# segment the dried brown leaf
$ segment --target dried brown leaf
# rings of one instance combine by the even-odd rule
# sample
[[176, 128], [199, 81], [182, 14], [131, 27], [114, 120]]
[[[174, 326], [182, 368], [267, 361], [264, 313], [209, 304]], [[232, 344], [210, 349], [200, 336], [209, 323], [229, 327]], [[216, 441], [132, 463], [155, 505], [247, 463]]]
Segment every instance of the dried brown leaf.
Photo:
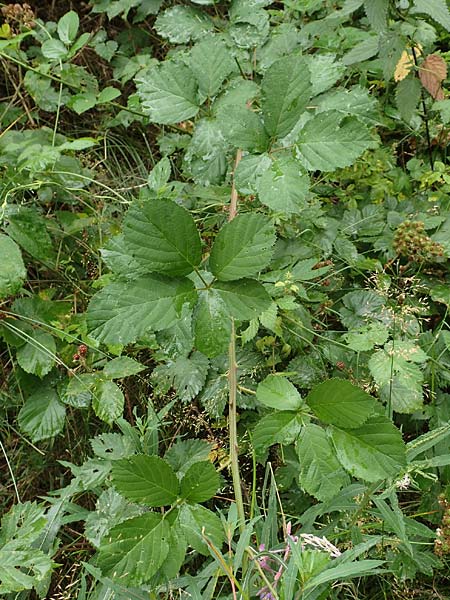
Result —
[[425, 88], [435, 100], [444, 100], [444, 92], [441, 84], [443, 80], [445, 80], [447, 76], [447, 66], [445, 60], [440, 56], [436, 54], [432, 54], [427, 56], [420, 66], [419, 73], [420, 81]]

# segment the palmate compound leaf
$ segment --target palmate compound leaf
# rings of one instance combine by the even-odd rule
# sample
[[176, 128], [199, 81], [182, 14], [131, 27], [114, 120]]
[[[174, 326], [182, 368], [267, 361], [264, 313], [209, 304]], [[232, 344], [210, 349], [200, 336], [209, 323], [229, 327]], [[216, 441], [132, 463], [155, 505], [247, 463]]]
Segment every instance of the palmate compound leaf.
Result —
[[265, 129], [271, 137], [285, 137], [292, 129], [304, 111], [312, 95], [312, 87], [310, 81], [310, 73], [307, 62], [303, 56], [291, 56], [282, 58], [274, 63], [265, 73], [262, 82], [262, 107]]
[[213, 465], [208, 461], [203, 461], [192, 464], [185, 474], [180, 484], [180, 497], [191, 503], [203, 502], [210, 499], [218, 490], [220, 483], [220, 477]]
[[188, 211], [171, 200], [163, 199], [154, 199], [131, 206], [123, 222], [123, 235], [125, 245], [139, 264], [146, 268], [148, 272], [158, 272], [174, 276], [189, 274], [200, 262], [202, 257], [201, 240], [193, 218]]
[[141, 455], [136, 455], [115, 462], [112, 471], [112, 480], [115, 487], [120, 493], [128, 499], [152, 507], [158, 507], [170, 505], [175, 502], [178, 496], [179, 485], [178, 480], [171, 466], [165, 461], [157, 456]]
[[306, 402], [318, 418], [323, 422], [347, 429], [355, 428], [363, 424], [368, 418], [374, 414], [379, 405], [376, 399], [348, 381], [343, 379], [334, 378], [326, 381], [314, 387], [307, 397]]
[[258, 384], [256, 394], [258, 401], [267, 406], [278, 410], [287, 411], [293, 411], [297, 410], [302, 406], [304, 402], [299, 393], [292, 383], [284, 377], [273, 375], [268, 375], [263, 381]]
[[141, 100], [143, 110], [153, 122], [161, 124], [173, 124], [194, 117], [199, 109], [197, 94], [197, 82], [191, 70], [183, 64], [168, 60], [150, 68], [135, 78], [137, 92]]
[[222, 281], [231, 281], [253, 276], [266, 267], [270, 261], [273, 253], [273, 246], [275, 242], [275, 232], [272, 222], [262, 215], [254, 213], [241, 214], [221, 228], [216, 238], [211, 251], [209, 263], [210, 268], [215, 277]]
[[296, 449], [300, 464], [299, 483], [304, 490], [321, 501], [328, 501], [339, 492], [341, 488], [350, 483], [349, 477], [339, 462], [325, 431], [320, 426], [313, 424], [307, 424], [303, 428], [296, 445]]
[[92, 337], [107, 344], [129, 344], [150, 331], [157, 331], [171, 327], [175, 323], [184, 303], [191, 303], [195, 297], [194, 284], [187, 279], [179, 278], [170, 279], [157, 275], [149, 275], [130, 282], [119, 282], [108, 285], [92, 297], [87, 313], [88, 325]]
[[376, 142], [366, 126], [353, 117], [343, 118], [337, 111], [331, 111], [318, 114], [306, 123], [300, 132], [297, 142], [297, 148], [298, 156], [304, 167], [310, 170], [332, 171], [338, 168], [349, 166], [366, 150], [377, 146]]
[[9, 236], [0, 233], [0, 254], [2, 261], [0, 272], [0, 299], [15, 294], [20, 288], [26, 276], [26, 270], [19, 247]]
[[375, 482], [381, 480], [395, 477], [406, 464], [406, 449], [400, 432], [390, 420], [383, 416], [377, 415], [368, 419], [361, 427], [345, 431], [334, 427], [331, 428], [331, 438], [339, 460], [343, 467], [354, 476], [369, 482]]
[[109, 533], [102, 541], [99, 552], [97, 562], [104, 576], [108, 576], [126, 585], [139, 585], [146, 582], [157, 573], [168, 554], [169, 550], [168, 538], [170, 534], [170, 527], [167, 521], [163, 519], [162, 515], [152, 512], [128, 520], [112, 528]]

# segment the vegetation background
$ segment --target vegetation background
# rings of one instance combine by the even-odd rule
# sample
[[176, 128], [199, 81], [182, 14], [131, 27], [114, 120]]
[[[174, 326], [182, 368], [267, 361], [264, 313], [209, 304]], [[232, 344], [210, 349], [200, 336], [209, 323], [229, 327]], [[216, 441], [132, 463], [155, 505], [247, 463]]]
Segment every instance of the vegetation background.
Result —
[[446, 0], [180, 0], [98, 0], [75, 2], [0, 3], [0, 464], [0, 596], [10, 599], [103, 600], [174, 598], [288, 600], [450, 598], [450, 354], [449, 305], [450, 204], [448, 63], [450, 14]]

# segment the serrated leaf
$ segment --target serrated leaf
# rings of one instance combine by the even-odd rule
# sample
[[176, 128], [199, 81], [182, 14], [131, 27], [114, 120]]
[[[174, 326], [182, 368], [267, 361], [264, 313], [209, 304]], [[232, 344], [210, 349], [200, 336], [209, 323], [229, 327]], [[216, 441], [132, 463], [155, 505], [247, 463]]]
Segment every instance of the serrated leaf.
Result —
[[155, 275], [150, 275], [128, 283], [112, 283], [93, 296], [89, 305], [87, 316], [88, 322], [92, 337], [107, 344], [119, 344], [124, 345], [132, 342], [150, 332], [168, 328], [175, 324], [183, 304], [192, 302], [195, 296], [193, 283], [186, 279], [170, 279]]
[[411, 10], [412, 13], [417, 13], [426, 14], [436, 21], [450, 32], [450, 12], [447, 4], [445, 0], [414, 0], [414, 4]]
[[206, 13], [192, 7], [186, 6], [175, 6], [167, 9], [157, 17], [154, 27], [159, 35], [167, 39], [174, 44], [184, 44], [192, 40], [200, 39], [207, 33], [213, 29], [213, 24]]
[[193, 399], [201, 390], [205, 383], [209, 367], [209, 362], [205, 355], [200, 352], [194, 352], [190, 357], [180, 356], [164, 365], [157, 367], [153, 372], [152, 377], [157, 379], [161, 378], [166, 381], [170, 387], [174, 387], [180, 400], [186, 403]]
[[169, 551], [168, 537], [170, 533], [169, 523], [159, 514], [150, 512], [126, 521], [112, 528], [107, 537], [102, 540], [98, 556], [98, 564], [104, 576], [108, 576], [118, 580], [125, 585], [139, 585], [146, 582], [158, 572]]
[[387, 18], [389, 6], [389, 0], [364, 0], [364, 8], [368, 19], [371, 26], [374, 30], [378, 32], [383, 31], [387, 28]]
[[166, 61], [149, 69], [135, 78], [137, 92], [141, 101], [142, 109], [154, 123], [167, 124], [176, 123], [194, 117], [199, 109], [197, 94], [197, 82], [191, 70], [184, 65], [170, 61]]
[[400, 114], [405, 121], [409, 122], [417, 110], [421, 95], [421, 88], [419, 80], [412, 74], [400, 81], [397, 86], [396, 91], [396, 104]]
[[321, 96], [317, 103], [316, 114], [321, 112], [336, 111], [345, 115], [352, 115], [356, 116], [363, 122], [367, 122], [371, 124], [378, 123], [379, 119], [377, 115], [378, 104], [376, 98], [372, 97], [365, 88], [359, 86], [355, 86], [349, 89], [335, 89]]
[[47, 230], [45, 219], [33, 208], [19, 206], [13, 206], [6, 212], [8, 224], [6, 231], [10, 237], [28, 253], [35, 258], [45, 263], [52, 262], [55, 255], [51, 238]]
[[263, 215], [252, 213], [239, 215], [221, 229], [216, 237], [211, 251], [209, 263], [212, 273], [222, 281], [236, 280], [255, 275], [267, 266], [271, 259], [273, 252], [273, 245], [275, 241], [275, 233], [272, 223]]
[[352, 47], [343, 57], [343, 63], [347, 66], [370, 59], [378, 53], [379, 49], [379, 39], [377, 34], [367, 34], [366, 38]]
[[84, 408], [89, 407], [92, 396], [92, 390], [98, 378], [92, 373], [83, 373], [70, 378], [66, 388], [63, 393], [61, 399], [64, 403], [77, 408]]
[[248, 154], [248, 155], [243, 156], [234, 172], [234, 180], [236, 188], [241, 194], [256, 194], [257, 192], [258, 183], [261, 177], [272, 165], [272, 161], [267, 154], [255, 155]]
[[154, 199], [132, 206], [128, 211], [123, 224], [123, 234], [125, 246], [129, 248], [134, 258], [149, 272], [158, 272], [175, 276], [189, 274], [200, 262], [202, 257], [201, 240], [193, 218], [188, 211], [171, 200], [161, 199]]
[[202, 502], [208, 500], [217, 493], [220, 483], [219, 475], [213, 465], [208, 461], [203, 461], [192, 464], [186, 472], [180, 483], [180, 497], [191, 503]]
[[350, 331], [342, 336], [350, 348], [358, 352], [363, 352], [371, 350], [376, 346], [383, 345], [388, 340], [389, 334], [389, 330], [381, 323], [377, 322], [373, 322], [368, 325], [361, 327], [357, 330]]
[[175, 502], [178, 496], [179, 485], [178, 480], [171, 466], [165, 461], [157, 456], [141, 455], [136, 455], [131, 457], [115, 462], [112, 471], [112, 480], [115, 487], [120, 493], [130, 500], [144, 504], [151, 507], [159, 507], [169, 505]]
[[226, 305], [218, 291], [219, 290], [210, 289], [199, 292], [199, 298], [195, 308], [194, 317], [195, 345], [202, 353], [211, 358], [227, 352], [230, 340], [231, 330], [231, 319]]
[[178, 439], [175, 444], [170, 447], [165, 454], [164, 459], [169, 463], [179, 476], [184, 474], [191, 465], [197, 462], [207, 460], [212, 449], [211, 444], [204, 440], [198, 439], [188, 439], [184, 440]]
[[288, 444], [293, 442], [301, 431], [302, 424], [297, 411], [278, 411], [263, 417], [257, 424], [253, 431], [252, 438], [252, 443], [256, 451], [259, 452], [276, 443], [284, 444]]
[[214, 288], [224, 303], [229, 316], [240, 321], [250, 320], [257, 317], [264, 311], [270, 307], [271, 299], [262, 284], [255, 280], [249, 279], [244, 279], [239, 281], [219, 282], [214, 283]]
[[96, 383], [92, 400], [92, 406], [95, 413], [101, 420], [111, 425], [123, 414], [124, 402], [124, 396], [122, 390], [114, 382], [107, 380], [100, 380]]
[[2, 260], [0, 271], [0, 298], [4, 298], [14, 294], [19, 290], [26, 276], [26, 271], [20, 250], [16, 243], [9, 237], [0, 233], [0, 253]]
[[265, 73], [261, 84], [262, 98], [262, 110], [265, 129], [271, 137], [285, 137], [292, 129], [299, 119], [312, 95], [312, 87], [310, 81], [310, 74], [307, 61], [303, 57], [297, 56], [283, 58], [275, 62]]
[[300, 485], [305, 491], [319, 500], [325, 502], [334, 497], [342, 488], [350, 483], [349, 477], [337, 459], [326, 433], [322, 428], [314, 424], [306, 424], [303, 429], [296, 445], [296, 449], [300, 464], [299, 481]]
[[299, 409], [304, 403], [300, 394], [292, 383], [287, 379], [283, 377], [274, 375], [268, 375], [263, 381], [258, 384], [256, 394], [258, 401], [266, 406], [283, 411], [294, 411]]
[[377, 146], [366, 126], [356, 119], [351, 117], [342, 120], [342, 116], [335, 111], [320, 113], [305, 124], [299, 135], [297, 146], [299, 159], [307, 169], [312, 170], [331, 171], [335, 169], [351, 165], [365, 150]]
[[204, 118], [197, 121], [191, 140], [184, 156], [184, 161], [187, 168], [195, 182], [205, 186], [222, 183], [228, 167], [227, 152], [229, 145], [222, 132], [221, 123], [216, 119]]
[[104, 261], [110, 270], [126, 279], [134, 279], [147, 273], [147, 268], [139, 263], [134, 257], [130, 248], [125, 245], [123, 235], [119, 234], [109, 239], [103, 248], [100, 249], [101, 254]]
[[285, 157], [280, 159], [273, 161], [270, 169], [266, 170], [259, 179], [257, 185], [257, 189], [260, 201], [274, 211], [279, 212], [285, 215], [289, 215], [293, 213], [298, 214], [306, 207], [310, 183], [308, 175], [304, 173], [303, 169], [299, 161], [289, 157]]
[[224, 533], [221, 521], [216, 514], [202, 506], [197, 504], [191, 505], [183, 504], [180, 509], [179, 521], [188, 544], [201, 554], [208, 555], [208, 547], [202, 536], [206, 536], [216, 547], [220, 549], [224, 540]]
[[48, 385], [43, 384], [27, 399], [18, 414], [18, 421], [21, 430], [28, 435], [34, 443], [49, 438], [54, 437], [61, 432], [64, 426], [66, 412], [65, 407], [59, 400], [56, 391]]
[[331, 88], [343, 75], [345, 71], [345, 66], [341, 60], [337, 60], [336, 54], [317, 54], [307, 56], [308, 65], [311, 74], [312, 96], [316, 96]]
[[67, 47], [59, 40], [52, 38], [51, 39], [47, 39], [42, 43], [41, 48], [42, 55], [46, 58], [53, 60], [65, 59], [68, 53]]
[[244, 106], [228, 106], [225, 108], [221, 108], [217, 114], [220, 124], [222, 133], [226, 140], [236, 148], [253, 152], [263, 152], [267, 149], [269, 140], [262, 121], [259, 115], [250, 109]]
[[314, 387], [306, 398], [306, 402], [318, 418], [326, 423], [349, 429], [361, 426], [368, 418], [374, 414], [379, 405], [375, 398], [371, 396], [358, 387], [346, 380], [334, 378], [326, 381]]
[[103, 376], [113, 379], [119, 379], [134, 375], [146, 369], [146, 367], [130, 357], [122, 356], [111, 360], [103, 367]]
[[34, 330], [30, 337], [27, 337], [27, 342], [18, 349], [16, 355], [17, 361], [24, 371], [36, 375], [41, 378], [48, 374], [56, 363], [56, 346], [55, 341], [52, 335], [46, 332], [38, 330]]
[[209, 37], [204, 40], [197, 43], [191, 50], [189, 64], [197, 80], [200, 92], [210, 98], [216, 95], [219, 91], [223, 82], [235, 68], [235, 63], [230, 52], [222, 40], [216, 37]]
[[103, 433], [90, 440], [91, 447], [95, 455], [101, 458], [114, 461], [129, 457], [136, 452], [136, 445], [130, 437], [116, 433]]
[[336, 450], [337, 456], [344, 468], [354, 476], [369, 482], [373, 482], [397, 476], [406, 463], [405, 448], [400, 432], [390, 420], [383, 416], [373, 416], [365, 424], [358, 428], [345, 431], [332, 427], [331, 432], [331, 437]]

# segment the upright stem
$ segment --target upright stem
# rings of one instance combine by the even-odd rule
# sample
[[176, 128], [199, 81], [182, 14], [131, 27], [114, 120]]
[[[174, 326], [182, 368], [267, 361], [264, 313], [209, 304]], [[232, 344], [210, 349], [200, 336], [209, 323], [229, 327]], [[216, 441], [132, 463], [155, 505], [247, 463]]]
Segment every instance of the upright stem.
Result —
[[[228, 417], [229, 427], [230, 461], [233, 486], [239, 521], [239, 526], [241, 533], [245, 527], [245, 515], [239, 466], [239, 450], [237, 436], [237, 370], [235, 340], [235, 330], [234, 321], [232, 318], [231, 323], [231, 331], [229, 349], [229, 367], [228, 372], [229, 394], [229, 413]], [[229, 210], [229, 222], [237, 215], [237, 208], [238, 196], [234, 181], [234, 172], [233, 176]], [[242, 157], [242, 151], [237, 149], [234, 167], [235, 171]]]

